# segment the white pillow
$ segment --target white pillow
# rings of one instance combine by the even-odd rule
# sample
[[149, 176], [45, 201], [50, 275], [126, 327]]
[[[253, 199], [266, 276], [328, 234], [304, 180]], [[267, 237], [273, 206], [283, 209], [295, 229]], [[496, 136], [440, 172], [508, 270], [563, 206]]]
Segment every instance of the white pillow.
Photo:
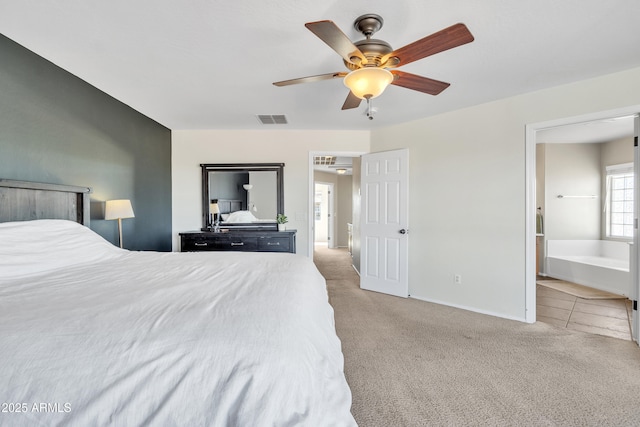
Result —
[[87, 227], [73, 221], [61, 220], [34, 220], [26, 221], [0, 223], [0, 282], [4, 279], [28, 276], [81, 264], [97, 262], [116, 257], [128, 252], [113, 245]]
[[230, 223], [250, 223], [258, 220], [250, 211], [236, 211], [231, 213], [225, 222]]

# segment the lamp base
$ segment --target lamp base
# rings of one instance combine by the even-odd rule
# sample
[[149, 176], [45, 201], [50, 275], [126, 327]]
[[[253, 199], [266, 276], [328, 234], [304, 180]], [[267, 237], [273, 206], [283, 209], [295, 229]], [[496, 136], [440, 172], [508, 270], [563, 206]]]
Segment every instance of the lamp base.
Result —
[[122, 219], [120, 218], [118, 218], [118, 222], [119, 238], [119, 242], [120, 248], [123, 248], [123, 244], [122, 229]]

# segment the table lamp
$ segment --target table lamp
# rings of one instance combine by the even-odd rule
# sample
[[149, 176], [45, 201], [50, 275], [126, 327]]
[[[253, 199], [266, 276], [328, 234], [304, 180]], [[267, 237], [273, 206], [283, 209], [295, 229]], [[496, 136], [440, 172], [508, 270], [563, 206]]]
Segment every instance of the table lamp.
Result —
[[110, 200], [106, 201], [105, 208], [105, 220], [111, 220], [118, 219], [119, 240], [120, 248], [123, 248], [122, 227], [121, 219], [126, 218], [131, 218], [135, 217], [130, 200], [126, 199], [122, 199], [118, 200]]

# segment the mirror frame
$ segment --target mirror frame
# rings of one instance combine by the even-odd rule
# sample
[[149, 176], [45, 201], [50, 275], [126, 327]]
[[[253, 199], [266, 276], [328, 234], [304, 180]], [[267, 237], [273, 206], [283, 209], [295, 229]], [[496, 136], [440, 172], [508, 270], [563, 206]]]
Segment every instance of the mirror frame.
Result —
[[[285, 163], [221, 163], [217, 164], [213, 163], [206, 163], [200, 164], [202, 173], [202, 230], [205, 231], [211, 230], [208, 223], [209, 211], [209, 172], [214, 171], [218, 172], [223, 171], [247, 172], [260, 171], [276, 171], [276, 180], [277, 214], [284, 213], [284, 180], [283, 175]], [[233, 228], [233, 225], [225, 225], [225, 228]]]

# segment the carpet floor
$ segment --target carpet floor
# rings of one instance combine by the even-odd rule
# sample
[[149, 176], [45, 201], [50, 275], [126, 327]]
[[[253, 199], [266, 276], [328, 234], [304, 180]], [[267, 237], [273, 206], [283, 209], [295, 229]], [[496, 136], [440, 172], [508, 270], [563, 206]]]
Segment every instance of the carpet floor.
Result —
[[346, 250], [317, 247], [313, 259], [327, 281], [330, 302], [334, 308], [337, 334], [341, 340], [345, 359], [345, 374], [353, 395], [352, 412], [360, 427], [376, 426], [640, 426], [640, 348], [632, 342], [564, 329], [540, 322], [529, 324], [494, 317], [412, 299], [399, 298], [359, 289], [358, 276], [351, 266], [350, 256]]

